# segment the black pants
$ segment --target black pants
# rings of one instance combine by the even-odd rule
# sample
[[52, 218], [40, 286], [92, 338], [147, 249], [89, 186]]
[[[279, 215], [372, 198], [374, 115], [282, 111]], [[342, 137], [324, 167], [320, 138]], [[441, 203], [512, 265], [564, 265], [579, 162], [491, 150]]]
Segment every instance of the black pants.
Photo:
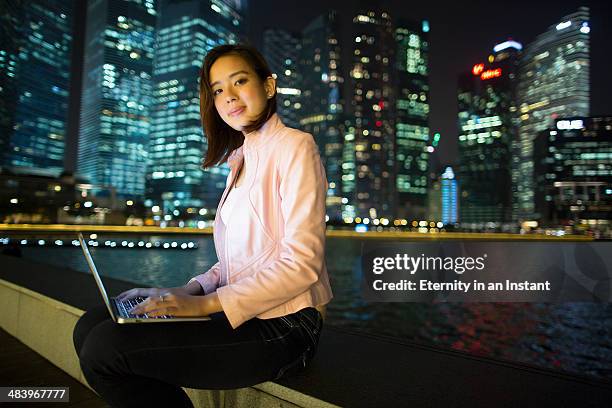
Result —
[[321, 314], [315, 308], [307, 308], [286, 316], [270, 319], [251, 319], [234, 330], [223, 313], [215, 314], [212, 321], [141, 324], [115, 324], [104, 306], [89, 309], [77, 322], [73, 335], [74, 344], [85, 378], [101, 397], [113, 407], [155, 406], [192, 407], [190, 400], [181, 387], [204, 389], [231, 389], [244, 387], [279, 378], [288, 372], [303, 369], [314, 355], [322, 326]]

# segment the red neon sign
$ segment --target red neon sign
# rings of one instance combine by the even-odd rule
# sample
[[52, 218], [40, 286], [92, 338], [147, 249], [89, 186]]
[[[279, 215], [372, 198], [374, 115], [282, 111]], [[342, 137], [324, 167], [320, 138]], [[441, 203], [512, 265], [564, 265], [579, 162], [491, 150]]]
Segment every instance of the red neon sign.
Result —
[[492, 69], [482, 72], [480, 76], [481, 80], [485, 80], [493, 78], [500, 77], [502, 73], [501, 67], [496, 69]]
[[474, 65], [472, 69], [473, 74], [477, 76], [481, 74], [482, 73], [484, 69], [484, 65], [483, 63], [479, 63], [479, 64]]

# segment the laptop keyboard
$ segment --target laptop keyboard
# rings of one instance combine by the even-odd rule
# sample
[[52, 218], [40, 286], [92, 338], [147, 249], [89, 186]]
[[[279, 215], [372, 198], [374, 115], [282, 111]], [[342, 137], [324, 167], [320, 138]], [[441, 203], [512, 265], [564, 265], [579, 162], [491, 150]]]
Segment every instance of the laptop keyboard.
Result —
[[170, 315], [154, 316], [148, 316], [148, 314], [141, 314], [137, 315], [131, 314], [128, 311], [138, 304], [142, 302], [147, 298], [142, 297], [138, 297], [129, 299], [125, 301], [121, 302], [115, 300], [115, 304], [116, 304], [123, 317], [136, 318], [157, 318], [166, 319], [174, 317]]

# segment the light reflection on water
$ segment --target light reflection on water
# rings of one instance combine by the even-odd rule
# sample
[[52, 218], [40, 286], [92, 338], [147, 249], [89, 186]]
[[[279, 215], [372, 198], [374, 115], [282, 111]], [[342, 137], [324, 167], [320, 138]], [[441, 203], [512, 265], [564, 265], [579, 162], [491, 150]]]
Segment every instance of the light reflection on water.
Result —
[[[362, 300], [359, 261], [361, 241], [352, 239], [328, 238], [326, 256], [334, 297], [328, 308], [327, 324], [363, 332], [387, 335], [421, 343], [460, 350], [475, 354], [495, 357], [612, 380], [612, 305], [587, 303], [546, 304], [537, 303], [371, 303]], [[176, 286], [186, 283], [191, 277], [203, 272], [217, 261], [211, 237], [185, 238], [166, 238], [149, 236], [142, 239], [185, 242], [194, 240], [200, 248], [193, 250], [165, 249], [107, 248], [99, 247], [90, 249], [101, 275], [133, 282], [137, 285]], [[89, 273], [86, 263], [79, 248], [26, 247], [22, 249], [24, 257]], [[98, 241], [114, 238], [106, 235]]]

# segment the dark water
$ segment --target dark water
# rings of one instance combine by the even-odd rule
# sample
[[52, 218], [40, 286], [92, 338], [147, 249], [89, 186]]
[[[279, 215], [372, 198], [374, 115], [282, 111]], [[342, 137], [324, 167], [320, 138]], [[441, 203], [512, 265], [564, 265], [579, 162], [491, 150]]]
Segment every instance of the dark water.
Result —
[[[335, 298], [328, 307], [327, 324], [362, 332], [386, 335], [429, 345], [447, 348], [606, 379], [612, 380], [612, 304], [587, 303], [544, 304], [538, 303], [369, 303], [362, 300], [359, 262], [361, 240], [330, 238], [327, 242], [327, 262]], [[92, 248], [92, 254], [101, 275], [133, 282], [137, 285], [175, 286], [184, 284], [193, 276], [203, 272], [217, 260], [211, 238], [179, 238], [143, 237], [144, 241], [181, 242], [195, 242], [199, 248], [195, 250], [127, 248]], [[56, 247], [24, 247], [23, 257], [89, 273], [80, 248]], [[98, 241], [114, 238], [111, 236], [99, 236]], [[127, 240], [139, 240], [137, 236]]]

